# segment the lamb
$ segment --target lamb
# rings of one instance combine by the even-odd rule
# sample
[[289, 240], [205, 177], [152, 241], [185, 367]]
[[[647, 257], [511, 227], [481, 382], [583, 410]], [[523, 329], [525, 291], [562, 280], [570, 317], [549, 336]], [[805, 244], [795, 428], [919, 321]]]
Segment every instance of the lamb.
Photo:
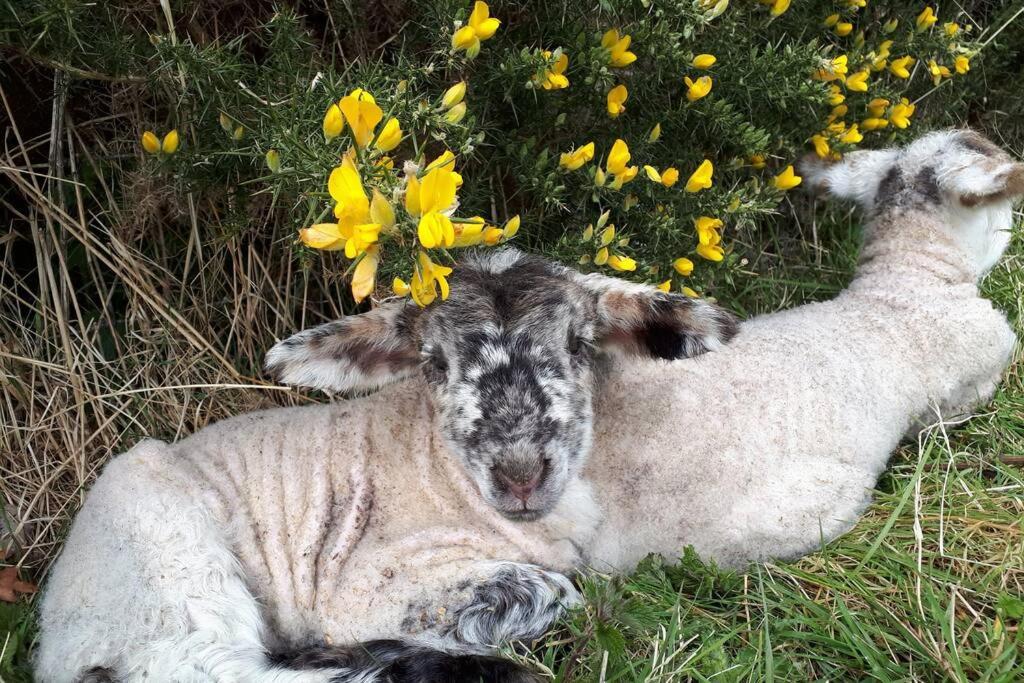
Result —
[[[595, 418], [595, 451], [584, 474], [594, 488], [605, 515], [587, 559], [597, 569], [629, 569], [650, 552], [676, 557], [689, 544], [703, 557], [734, 568], [751, 561], [800, 556], [847, 531], [871, 500], [871, 490], [902, 437], [942, 418], [956, 417], [991, 397], [1017, 341], [1004, 316], [979, 295], [976, 282], [993, 267], [1008, 244], [1012, 219], [1011, 200], [1024, 194], [1024, 166], [972, 131], [953, 130], [928, 134], [903, 149], [852, 152], [841, 163], [805, 162], [802, 174], [812, 187], [857, 202], [868, 214], [864, 247], [852, 284], [834, 299], [748, 320], [727, 348], [692, 361], [672, 363], [640, 360], [618, 365], [602, 388]], [[628, 444], [627, 452], [611, 445]]]
[[494, 645], [539, 637], [578, 594], [565, 574], [578, 565], [599, 517], [588, 486], [578, 477], [591, 445], [592, 386], [598, 346], [671, 359], [720, 347], [736, 331], [733, 317], [710, 304], [601, 276], [587, 276], [514, 250], [484, 252], [454, 273], [451, 298], [424, 310], [402, 300], [304, 332], [280, 343], [267, 355], [270, 370], [286, 380], [341, 391], [367, 390], [397, 377], [416, 377], [367, 397], [329, 405], [265, 411], [225, 420], [172, 445], [149, 439], [111, 461], [92, 488], [50, 575], [40, 608], [40, 635], [35, 664], [39, 681], [188, 681], [247, 682], [531, 680], [525, 668], [487, 655]]

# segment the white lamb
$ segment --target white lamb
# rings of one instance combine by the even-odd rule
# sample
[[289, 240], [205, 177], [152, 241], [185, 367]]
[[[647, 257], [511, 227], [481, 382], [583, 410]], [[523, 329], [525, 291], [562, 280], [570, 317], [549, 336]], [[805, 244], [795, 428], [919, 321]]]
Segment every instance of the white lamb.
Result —
[[[488, 646], [539, 635], [577, 595], [562, 572], [581, 566], [627, 568], [651, 551], [674, 557], [686, 544], [725, 564], [803, 553], [851, 526], [897, 441], [933, 408], [958, 412], [990, 396], [1016, 340], [1003, 317], [978, 296], [975, 281], [993, 266], [1007, 244], [1011, 198], [1024, 193], [1024, 168], [975, 133], [956, 131], [927, 136], [905, 149], [852, 153], [840, 164], [805, 169], [809, 182], [858, 201], [871, 213], [861, 267], [849, 289], [833, 300], [745, 322], [731, 347], [685, 362], [638, 360], [613, 364], [599, 390], [591, 429], [593, 346], [610, 344], [666, 359], [692, 355], [730, 337], [731, 323], [721, 312], [601, 277], [583, 276], [512, 251], [498, 252], [461, 271], [451, 299], [412, 321], [395, 305], [306, 332], [274, 348], [269, 366], [286, 380], [337, 389], [374, 386], [422, 367], [426, 377], [387, 387], [373, 396], [335, 405], [264, 412], [227, 420], [173, 446], [148, 441], [111, 462], [90, 494], [44, 594], [37, 666], [41, 681], [357, 681], [523, 680], [521, 668], [477, 654]], [[587, 467], [601, 511], [578, 476], [593, 434], [593, 454]]]

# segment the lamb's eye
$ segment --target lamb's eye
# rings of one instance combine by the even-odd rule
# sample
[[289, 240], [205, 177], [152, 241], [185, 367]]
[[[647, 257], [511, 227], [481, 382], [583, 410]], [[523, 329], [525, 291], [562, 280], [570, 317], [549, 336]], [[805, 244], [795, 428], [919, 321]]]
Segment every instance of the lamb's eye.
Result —
[[447, 375], [449, 367], [446, 359], [440, 350], [434, 350], [425, 354], [423, 365], [425, 375], [427, 376], [428, 380], [439, 383], [443, 381]]

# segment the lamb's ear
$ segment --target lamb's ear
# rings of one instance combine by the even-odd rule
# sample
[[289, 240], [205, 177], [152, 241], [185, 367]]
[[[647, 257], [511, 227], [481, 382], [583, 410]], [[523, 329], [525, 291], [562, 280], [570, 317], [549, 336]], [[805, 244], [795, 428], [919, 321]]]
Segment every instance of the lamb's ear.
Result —
[[942, 174], [939, 179], [940, 186], [957, 197], [964, 206], [972, 207], [982, 204], [999, 201], [1012, 200], [1024, 195], [1024, 164], [1005, 159], [979, 157], [976, 161], [956, 170]]
[[597, 297], [599, 342], [605, 348], [622, 353], [667, 359], [690, 357], [719, 348], [737, 333], [737, 320], [732, 314], [715, 305], [703, 300], [689, 298], [680, 294], [666, 293], [650, 286], [636, 284], [598, 274], [577, 277]]
[[898, 151], [893, 149], [859, 150], [847, 153], [840, 161], [822, 159], [813, 154], [805, 157], [798, 163], [798, 173], [803, 177], [805, 186], [813, 192], [855, 201], [864, 208], [869, 208], [873, 205], [880, 182], [896, 162]]
[[407, 301], [391, 301], [367, 313], [351, 316], [306, 330], [276, 344], [266, 355], [265, 370], [282, 383], [336, 392], [367, 392], [407, 376], [417, 367], [419, 356], [412, 331], [413, 323], [420, 310], [416, 305]]

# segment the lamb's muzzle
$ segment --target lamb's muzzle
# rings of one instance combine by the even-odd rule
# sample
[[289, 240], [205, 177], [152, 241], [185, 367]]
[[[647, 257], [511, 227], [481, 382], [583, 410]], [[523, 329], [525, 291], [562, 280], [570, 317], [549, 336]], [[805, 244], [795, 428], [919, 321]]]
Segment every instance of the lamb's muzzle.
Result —
[[585, 276], [551, 262], [510, 249], [473, 253], [454, 270], [451, 298], [422, 310], [410, 302], [391, 299], [373, 311], [309, 329], [277, 344], [267, 355], [266, 369], [282, 382], [341, 392], [367, 391], [418, 372], [427, 380], [445, 443], [472, 475], [483, 498], [509, 518], [524, 521], [540, 518], [556, 505], [569, 482], [579, 474], [591, 447], [596, 354], [609, 350], [641, 357], [684, 358], [721, 347], [736, 331], [734, 317], [715, 305], [597, 274]]

